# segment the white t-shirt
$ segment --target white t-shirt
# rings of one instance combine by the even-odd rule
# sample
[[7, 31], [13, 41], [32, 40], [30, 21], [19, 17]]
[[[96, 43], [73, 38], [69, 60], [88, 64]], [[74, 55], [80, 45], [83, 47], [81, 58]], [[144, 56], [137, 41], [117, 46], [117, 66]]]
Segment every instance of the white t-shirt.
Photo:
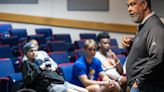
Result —
[[[102, 64], [102, 68], [106, 74], [112, 78], [112, 79], [117, 80], [119, 78], [121, 78], [121, 76], [118, 72], [116, 68], [117, 67], [111, 66], [105, 66], [105, 63], [103, 62], [108, 62], [107, 59], [108, 58], [103, 55], [98, 51], [97, 50], [95, 57], [99, 59]], [[109, 55], [109, 53], [106, 54]]]
[[[54, 70], [56, 70], [57, 66], [58, 67], [56, 62], [47, 54], [48, 53], [42, 50], [39, 50], [37, 53], [36, 61], [38, 59], [42, 59], [40, 60], [45, 61], [45, 58], [48, 58], [50, 60], [51, 64], [51, 68]], [[27, 58], [25, 55], [22, 60], [22, 62], [28, 59]]]
[[[115, 68], [112, 66], [106, 66], [105, 67], [104, 62], [107, 62], [107, 57], [106, 57], [103, 55], [98, 51], [97, 50], [95, 57], [99, 59], [102, 64], [102, 69], [105, 70], [109, 68]], [[109, 55], [109, 53], [106, 54]]]

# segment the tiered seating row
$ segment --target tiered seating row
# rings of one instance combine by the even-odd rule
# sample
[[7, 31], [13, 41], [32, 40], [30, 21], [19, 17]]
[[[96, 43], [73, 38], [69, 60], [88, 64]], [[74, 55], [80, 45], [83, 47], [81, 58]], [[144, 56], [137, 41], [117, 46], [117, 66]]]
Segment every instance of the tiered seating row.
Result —
[[[96, 34], [92, 33], [81, 33], [79, 34], [80, 40], [76, 40], [74, 43], [72, 42], [70, 34], [53, 34], [52, 29], [48, 28], [40, 28], [35, 29], [36, 35], [29, 35], [27, 34], [27, 30], [22, 28], [20, 29], [13, 29], [11, 25], [9, 24], [2, 24], [4, 25], [0, 25], [0, 53], [1, 51], [0, 57], [0, 66], [4, 66], [3, 65], [1, 62], [2, 60], [3, 62], [5, 57], [6, 62], [13, 63], [9, 66], [4, 68], [5, 69], [10, 69], [7, 67], [13, 67], [12, 71], [13, 72], [4, 76], [1, 76], [2, 71], [0, 71], [0, 81], [3, 80], [8, 81], [4, 83], [9, 83], [8, 80], [10, 80], [8, 76], [11, 74], [15, 74], [15, 73], [19, 72], [19, 68], [21, 63], [21, 59], [23, 56], [23, 45], [28, 41], [32, 39], [36, 39], [39, 43], [41, 51], [42, 50], [44, 50], [48, 52], [51, 58], [55, 61], [56, 61], [59, 66], [61, 71], [63, 74], [65, 79], [69, 81], [71, 76], [67, 77], [66, 70], [71, 70], [72, 65], [73, 64], [69, 62], [73, 62], [78, 58], [84, 54], [83, 47], [84, 49], [84, 43], [85, 39], [93, 39], [97, 42], [97, 38]], [[124, 54], [126, 52], [125, 49], [122, 49], [118, 47], [117, 40], [113, 38], [112, 40], [111, 38], [111, 50], [117, 54], [117, 55], [123, 65], [126, 57]], [[14, 78], [18, 79], [22, 80], [22, 75], [19, 75]], [[8, 86], [4, 86], [8, 89], [10, 87]], [[2, 78], [4, 77], [5, 79]]]

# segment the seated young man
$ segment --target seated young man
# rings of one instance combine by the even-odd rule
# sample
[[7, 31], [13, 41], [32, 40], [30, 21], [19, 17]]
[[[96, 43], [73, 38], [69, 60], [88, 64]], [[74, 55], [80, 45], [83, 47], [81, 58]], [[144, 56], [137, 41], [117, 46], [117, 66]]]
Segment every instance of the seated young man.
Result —
[[[38, 47], [34, 44], [30, 42], [28, 43], [26, 43], [23, 48], [24, 54], [26, 57], [26, 58], [23, 62], [23, 74], [25, 87], [33, 89], [38, 91], [39, 92], [71, 92], [88, 92], [87, 90], [81, 87], [79, 87], [75, 85], [69, 83], [63, 80], [61, 76], [60, 79], [60, 83], [55, 81], [57, 79], [53, 80], [54, 77], [51, 76], [51, 78], [47, 75], [45, 75], [44, 79], [40, 79], [43, 73], [43, 72], [47, 71], [57, 75], [58, 76], [60, 76], [57, 72], [56, 70], [57, 68], [55, 64], [57, 64], [48, 60], [48, 58], [46, 58], [46, 60], [42, 58], [37, 57], [40, 56], [38, 52]], [[42, 84], [45, 83], [49, 85]], [[42, 89], [44, 90], [39, 90]], [[51, 79], [52, 77], [52, 81]], [[43, 81], [44, 80], [46, 81]], [[46, 86], [43, 86], [44, 85]]]
[[100, 34], [99, 32], [97, 39], [98, 37], [98, 47], [99, 47], [97, 52], [96, 53], [95, 57], [99, 59], [102, 64], [102, 68], [106, 75], [107, 75], [114, 80], [115, 80], [120, 83], [120, 87], [121, 85], [123, 89], [126, 90], [126, 86], [127, 80], [126, 76], [121, 75], [123, 74], [123, 70], [122, 66], [114, 52], [111, 51], [110, 46], [110, 37], [108, 33], [106, 32], [101, 32]]
[[[97, 46], [96, 42], [93, 40], [89, 39], [84, 42], [84, 51], [85, 55], [81, 57], [75, 62], [73, 66], [72, 79], [71, 83], [72, 83], [79, 86], [84, 87], [90, 92], [107, 92], [111, 91], [114, 92], [118, 92], [120, 91], [119, 84], [114, 81], [115, 80], [111, 80], [107, 77], [109, 76], [106, 76], [101, 67], [101, 63], [98, 59], [94, 57], [96, 52]], [[98, 78], [102, 79], [102, 81], [99, 81]]]
[[[42, 50], [38, 50], [39, 49], [39, 45], [37, 40], [33, 39], [32, 38], [29, 42], [35, 45], [37, 49], [37, 56], [35, 59], [37, 60], [38, 59], [42, 59], [40, 60], [44, 61], [44, 59], [48, 59], [51, 63], [52, 65], [51, 69], [52, 67], [52, 70], [56, 70], [58, 67], [56, 62], [54, 62], [54, 60], [50, 57], [46, 51]], [[28, 60], [28, 59], [26, 55], [24, 55], [22, 61], [22, 62]]]

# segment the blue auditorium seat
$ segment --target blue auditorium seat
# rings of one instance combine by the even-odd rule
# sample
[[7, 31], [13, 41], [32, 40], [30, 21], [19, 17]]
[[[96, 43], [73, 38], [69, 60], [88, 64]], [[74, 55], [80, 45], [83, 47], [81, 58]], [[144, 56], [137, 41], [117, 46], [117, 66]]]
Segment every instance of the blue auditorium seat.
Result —
[[66, 44], [69, 52], [70, 51], [74, 51], [75, 47], [73, 43], [72, 45], [72, 42], [70, 34], [54, 34], [54, 39], [57, 41], [64, 41]]
[[81, 40], [82, 39], [92, 39], [96, 41], [97, 43], [97, 37], [95, 33], [80, 33], [79, 35]]
[[74, 51], [75, 55], [76, 59], [77, 59], [82, 56], [84, 55], [84, 49], [77, 49]]
[[46, 41], [50, 41], [54, 40], [53, 35], [52, 29], [50, 28], [36, 28], [35, 30], [36, 34], [37, 34], [41, 35], [39, 34], [44, 35], [44, 37]]
[[71, 37], [70, 34], [54, 34], [54, 36], [55, 40], [60, 41], [65, 41], [67, 43], [72, 43]]
[[117, 55], [118, 59], [119, 59], [121, 64], [124, 65], [126, 58], [126, 56], [122, 55]]
[[47, 42], [49, 50], [49, 52], [62, 51], [67, 51], [68, 49], [66, 43], [63, 41], [50, 41], [48, 42]]
[[76, 47], [76, 49], [80, 49], [84, 48], [84, 41], [86, 40], [76, 40], [74, 43], [74, 44]]
[[[15, 73], [14, 67], [11, 60], [8, 58], [0, 58], [0, 69], [1, 67], [0, 72], [0, 81], [1, 79], [0, 83], [0, 87], [4, 87], [2, 88], [0, 88], [1, 91], [4, 92], [13, 92], [17, 89], [19, 89], [19, 86], [21, 88], [23, 84], [23, 83], [22, 79], [23, 81], [22, 74], [23, 73]], [[20, 85], [15, 85], [18, 84]], [[3, 81], [5, 82], [2, 82]]]
[[59, 67], [59, 69], [63, 75], [64, 79], [69, 82], [71, 81], [72, 77], [72, 72], [73, 64], [69, 63], [71, 64], [64, 65]]
[[111, 38], [110, 41], [110, 45], [111, 47], [114, 46], [118, 47], [118, 44], [116, 39], [115, 38]]
[[110, 47], [110, 49], [117, 55], [121, 55], [122, 54], [120, 49], [116, 46]]
[[12, 25], [10, 24], [0, 24], [0, 34], [1, 38], [3, 36], [7, 37], [5, 36], [9, 36], [10, 33], [8, 32], [12, 29]]
[[63, 51], [57, 51], [59, 52], [55, 52], [49, 53], [50, 56], [57, 64], [70, 63], [69, 56], [67, 52]]
[[21, 28], [23, 29], [13, 29], [10, 31], [10, 35], [13, 36], [19, 37], [18, 38], [19, 43], [20, 42], [27, 41], [27, 32], [25, 28]]
[[9, 45], [0, 45], [0, 58], [12, 58], [13, 56], [13, 54]]

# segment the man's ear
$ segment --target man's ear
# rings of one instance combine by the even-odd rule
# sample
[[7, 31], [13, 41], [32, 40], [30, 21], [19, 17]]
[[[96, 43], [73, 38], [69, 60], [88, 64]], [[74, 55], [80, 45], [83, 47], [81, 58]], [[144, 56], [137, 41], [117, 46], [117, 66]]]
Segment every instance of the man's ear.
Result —
[[148, 5], [147, 1], [144, 0], [142, 4], [143, 4], [144, 9], [145, 11], [148, 7]]

